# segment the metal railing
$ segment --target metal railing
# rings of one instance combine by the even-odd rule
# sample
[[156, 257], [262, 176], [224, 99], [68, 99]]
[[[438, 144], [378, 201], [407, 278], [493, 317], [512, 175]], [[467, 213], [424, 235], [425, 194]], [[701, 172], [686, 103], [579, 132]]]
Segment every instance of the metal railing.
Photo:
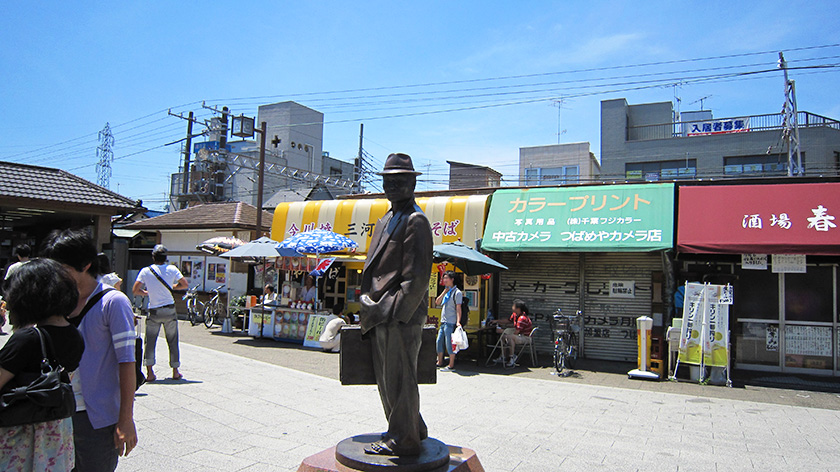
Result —
[[[783, 114], [778, 114], [753, 115], [737, 117], [676, 122], [638, 126], [631, 126], [627, 128], [627, 141], [633, 141], [678, 138], [723, 133], [752, 132], [784, 129]], [[797, 114], [798, 123], [800, 128], [827, 127], [840, 130], [840, 121], [803, 111]], [[730, 128], [717, 130], [710, 127], [719, 122], [721, 128], [726, 127]], [[741, 122], [733, 127], [731, 123]]]

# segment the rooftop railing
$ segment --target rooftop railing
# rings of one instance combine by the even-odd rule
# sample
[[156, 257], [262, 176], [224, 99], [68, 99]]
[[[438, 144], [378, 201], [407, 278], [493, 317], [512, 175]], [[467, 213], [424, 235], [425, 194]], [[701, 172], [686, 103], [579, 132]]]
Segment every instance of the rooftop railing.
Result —
[[[784, 118], [782, 114], [751, 115], [738, 117], [676, 122], [638, 126], [627, 127], [627, 141], [633, 141], [678, 138], [759, 131], [778, 130], [784, 129]], [[797, 114], [799, 128], [827, 127], [840, 130], [840, 121], [803, 111]]]

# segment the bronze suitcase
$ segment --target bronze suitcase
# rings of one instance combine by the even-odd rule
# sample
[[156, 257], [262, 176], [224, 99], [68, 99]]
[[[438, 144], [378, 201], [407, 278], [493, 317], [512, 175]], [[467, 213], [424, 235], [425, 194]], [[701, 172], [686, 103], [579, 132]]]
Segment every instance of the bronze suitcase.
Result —
[[[361, 327], [357, 325], [342, 326], [340, 344], [340, 371], [339, 376], [342, 385], [376, 385], [372, 362], [372, 349], [370, 337], [361, 337]], [[427, 325], [423, 327], [421, 346], [418, 358], [418, 384], [436, 384], [436, 341], [437, 329], [433, 326]]]

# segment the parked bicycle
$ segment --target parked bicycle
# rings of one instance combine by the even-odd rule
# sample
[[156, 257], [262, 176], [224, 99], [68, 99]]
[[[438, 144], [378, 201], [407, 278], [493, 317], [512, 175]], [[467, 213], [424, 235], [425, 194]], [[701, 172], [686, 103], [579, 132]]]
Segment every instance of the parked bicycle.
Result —
[[224, 320], [228, 316], [226, 307], [221, 300], [220, 291], [226, 286], [222, 285], [212, 290], [214, 296], [205, 304], [203, 314], [203, 321], [206, 328], [210, 328], [215, 324], [222, 325]]
[[197, 294], [198, 284], [196, 286], [189, 290], [183, 295], [182, 299], [186, 301], [187, 315], [192, 326], [199, 324], [204, 320], [204, 314], [205, 304], [198, 300]]
[[565, 374], [562, 372], [566, 369], [573, 369], [578, 356], [578, 333], [580, 329], [579, 321], [583, 311], [578, 310], [575, 315], [564, 315], [559, 308], [552, 317], [552, 329], [554, 336], [554, 366], [558, 375], [570, 375], [570, 370]]

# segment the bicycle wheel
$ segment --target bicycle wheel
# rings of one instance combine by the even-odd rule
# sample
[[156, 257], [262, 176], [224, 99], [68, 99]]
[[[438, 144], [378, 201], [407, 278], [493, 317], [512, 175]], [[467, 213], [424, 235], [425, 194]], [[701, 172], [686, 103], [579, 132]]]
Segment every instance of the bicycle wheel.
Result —
[[574, 334], [569, 334], [569, 341], [566, 347], [565, 366], [569, 369], [573, 369], [575, 365], [575, 361], [577, 360], [577, 347], [576, 338]]
[[215, 304], [207, 304], [203, 312], [203, 321], [206, 328], [210, 328], [213, 326], [215, 319]]
[[187, 302], [188, 319], [192, 327], [199, 323], [198, 317], [198, 313], [196, 311], [196, 306], [193, 300]]
[[554, 366], [557, 374], [561, 374], [565, 367], [567, 350], [565, 342], [562, 336], [555, 341], [554, 354]]

